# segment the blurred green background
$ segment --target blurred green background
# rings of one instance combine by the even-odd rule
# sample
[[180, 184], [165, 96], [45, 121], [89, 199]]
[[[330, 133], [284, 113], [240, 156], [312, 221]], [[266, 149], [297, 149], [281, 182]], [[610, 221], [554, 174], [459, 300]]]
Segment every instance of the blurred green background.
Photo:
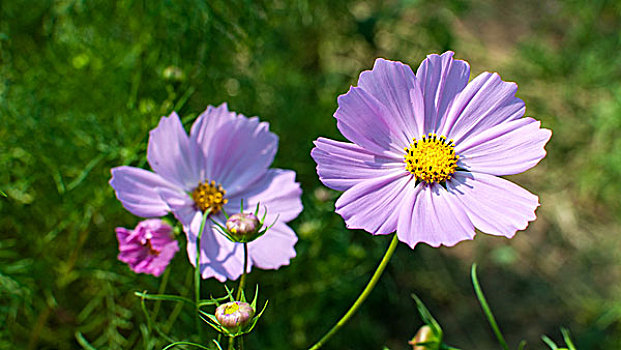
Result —
[[[537, 220], [511, 240], [483, 235], [452, 248], [434, 249], [420, 244], [413, 252], [402, 243], [375, 291], [353, 320], [327, 344], [326, 349], [405, 349], [421, 322], [410, 294], [416, 291], [444, 327], [447, 343], [465, 349], [498, 349], [474, 296], [468, 273], [472, 262], [478, 262], [481, 284], [511, 347], [526, 338], [530, 349], [546, 349], [540, 338], [543, 333], [560, 343], [560, 326], [569, 327], [579, 349], [621, 349], [621, 5], [620, 1], [584, 0], [464, 1], [460, 0], [344, 1], [318, 0], [233, 1], [76, 0], [2, 0], [0, 6], [0, 189], [7, 195], [0, 198], [0, 349], [160, 349], [166, 342], [145, 342], [145, 319], [133, 291], [191, 294], [188, 258], [182, 252], [174, 258], [167, 280], [133, 273], [117, 259], [116, 226], [132, 227], [140, 220], [124, 211], [108, 184], [110, 168], [124, 164], [148, 168], [145, 158], [148, 131], [156, 126], [160, 117], [176, 109], [188, 126], [207, 105], [228, 102], [231, 109], [246, 115], [260, 115], [281, 138], [274, 166], [296, 170], [304, 191], [305, 210], [292, 225], [299, 235], [298, 257], [280, 271], [252, 271], [248, 283], [261, 285], [261, 300], [269, 299], [269, 308], [246, 344], [248, 349], [304, 349], [318, 339], [351, 304], [373, 271], [390, 239], [347, 230], [333, 208], [338, 193], [322, 188], [309, 155], [313, 140], [320, 136], [341, 139], [333, 117], [337, 96], [346, 92], [362, 70], [371, 68], [376, 57], [404, 61], [415, 69], [427, 54], [455, 50], [457, 58], [470, 61], [473, 76], [485, 70], [499, 72], [504, 80], [517, 82], [528, 113], [553, 131], [547, 156], [535, 169], [510, 178], [541, 197]], [[147, 308], [173, 339], [190, 339], [194, 331], [193, 310], [172, 304], [148, 302]], [[208, 280], [202, 293], [223, 294], [221, 285]]]

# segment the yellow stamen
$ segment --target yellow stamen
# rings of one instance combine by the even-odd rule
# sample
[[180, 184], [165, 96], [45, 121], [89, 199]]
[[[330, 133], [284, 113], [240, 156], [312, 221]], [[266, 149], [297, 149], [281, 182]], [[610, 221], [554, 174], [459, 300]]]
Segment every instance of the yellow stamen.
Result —
[[239, 309], [239, 307], [237, 303], [233, 302], [226, 306], [224, 312], [225, 315], [229, 315], [234, 313], [238, 311]]
[[420, 141], [415, 138], [409, 147], [404, 148], [405, 153], [404, 157], [404, 161], [406, 165], [406, 170], [412, 173], [417, 180], [429, 183], [439, 183], [451, 179], [451, 175], [456, 171], [459, 156], [455, 154], [453, 140], [448, 140], [443, 136], [438, 137], [436, 134], [429, 133], [428, 135], [423, 135]]
[[216, 185], [215, 181], [208, 182], [208, 180], [204, 182], [199, 182], [199, 184], [192, 193], [192, 197], [197, 207], [204, 212], [208, 209], [210, 209], [210, 214], [215, 214], [221, 211], [222, 207], [229, 201], [223, 196], [227, 193], [220, 185]]

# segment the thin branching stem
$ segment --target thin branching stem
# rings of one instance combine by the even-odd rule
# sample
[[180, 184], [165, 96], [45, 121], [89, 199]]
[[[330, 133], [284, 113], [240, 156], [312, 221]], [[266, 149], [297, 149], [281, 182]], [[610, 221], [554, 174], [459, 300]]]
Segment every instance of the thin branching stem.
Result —
[[316, 343], [308, 350], [315, 350], [321, 348], [340, 328], [344, 326], [347, 322], [364, 302], [370, 294], [379, 280], [383, 272], [391, 258], [398, 244], [398, 238], [396, 234], [394, 234], [393, 238], [388, 248], [374, 274], [365, 288], [358, 298], [342, 318]]
[[471, 275], [472, 281], [475, 291], [477, 297], [485, 315], [488, 320], [493, 331], [500, 344], [504, 350], [510, 350], [501, 332], [489, 306], [486, 300], [477, 278], [476, 271], [476, 264], [473, 264], [471, 270]]

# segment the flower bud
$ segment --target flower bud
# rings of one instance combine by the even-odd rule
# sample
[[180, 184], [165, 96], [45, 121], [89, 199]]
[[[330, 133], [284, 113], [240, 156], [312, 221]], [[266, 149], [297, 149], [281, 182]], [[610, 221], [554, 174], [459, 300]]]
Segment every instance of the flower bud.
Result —
[[221, 305], [216, 308], [215, 316], [221, 326], [234, 333], [239, 331], [251, 321], [256, 311], [248, 303], [239, 301], [233, 301]]
[[[412, 345], [414, 350], [422, 350], [437, 349], [439, 348], [439, 344], [433, 332], [431, 327], [427, 325], [423, 325], [418, 331], [412, 340], [409, 341], [408, 344]], [[428, 343], [428, 345], [416, 345], [422, 343]]]
[[251, 213], [242, 213], [232, 214], [226, 222], [226, 228], [230, 233], [237, 241], [244, 242], [248, 242], [253, 240], [257, 235], [262, 225], [257, 216]]

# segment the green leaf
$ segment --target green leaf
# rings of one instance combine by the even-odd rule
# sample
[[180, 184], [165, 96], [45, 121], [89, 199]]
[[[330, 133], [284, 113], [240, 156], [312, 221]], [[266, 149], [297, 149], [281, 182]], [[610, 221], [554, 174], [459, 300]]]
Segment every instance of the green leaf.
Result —
[[203, 299], [199, 301], [198, 305], [199, 307], [213, 305], [219, 305], [220, 300], [221, 301], [224, 301], [229, 299], [229, 298], [228, 294], [227, 296], [216, 298], [211, 297], [210, 299]]
[[234, 289], [229, 289], [227, 285], [225, 283], [224, 286], [225, 290], [226, 288], [228, 298], [230, 299], [228, 300], [232, 302], [235, 301], [234, 296], [233, 298], [233, 293]]
[[439, 324], [431, 314], [419, 297], [415, 294], [410, 295], [415, 301], [417, 305], [417, 308], [422, 319], [424, 323], [430, 326], [432, 330], [434, 335], [437, 339], [439, 344], [442, 340], [443, 332]]
[[569, 330], [565, 328], [561, 328], [561, 332], [563, 336], [563, 338], [569, 350], [577, 350], [576, 346], [575, 345], [571, 339], [570, 335]]
[[545, 344], [546, 343], [549, 346], [551, 350], [555, 350], [559, 349], [557, 345], [548, 337], [544, 335], [541, 338]]
[[[179, 302], [183, 302], [187, 303], [191, 305], [195, 305], [193, 301], [187, 298], [175, 295], [157, 294], [148, 294], [145, 292], [136, 292], [133, 294], [141, 298], [149, 300], [161, 300]], [[207, 305], [212, 305], [210, 304], [204, 304]]]
[[216, 339], [214, 339], [212, 340], [219, 350], [223, 350], [223, 349], [219, 343]]
[[228, 331], [221, 326], [220, 325], [217, 319], [212, 315], [199, 310], [200, 314], [200, 318], [206, 323], [212, 327], [218, 332], [228, 334]]
[[75, 334], [75, 337], [77, 341], [82, 347], [83, 349], [88, 350], [96, 350], [96, 348], [89, 343], [83, 336], [81, 332], [77, 331]]
[[250, 327], [243, 333], [250, 333], [256, 325], [259, 319], [262, 315], [266, 308], [268, 304], [268, 303], [267, 299], [266, 302], [263, 308], [260, 313], [255, 316], [252, 321]]
[[258, 296], [259, 288], [258, 283], [255, 288], [255, 294], [253, 300], [251, 304], [251, 307], [254, 309], [252, 310], [256, 310], [256, 305], [258, 298]]

